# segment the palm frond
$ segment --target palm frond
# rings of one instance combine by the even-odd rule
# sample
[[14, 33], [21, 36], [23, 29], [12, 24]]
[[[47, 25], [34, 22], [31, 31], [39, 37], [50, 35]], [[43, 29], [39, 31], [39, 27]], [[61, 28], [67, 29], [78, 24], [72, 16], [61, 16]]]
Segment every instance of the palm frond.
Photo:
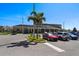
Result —
[[35, 18], [33, 16], [29, 16], [28, 19], [28, 21], [33, 20]]
[[32, 11], [31, 14], [32, 15], [36, 15], [37, 14], [36, 11]]
[[42, 17], [44, 14], [45, 13], [38, 13], [38, 15]]

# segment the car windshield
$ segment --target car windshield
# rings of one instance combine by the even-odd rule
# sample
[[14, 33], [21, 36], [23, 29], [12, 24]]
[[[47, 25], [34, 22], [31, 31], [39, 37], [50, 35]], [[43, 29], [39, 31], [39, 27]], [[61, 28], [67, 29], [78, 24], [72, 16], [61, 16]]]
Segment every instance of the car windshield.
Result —
[[58, 33], [58, 35], [67, 35], [67, 33]]
[[67, 33], [62, 34], [65, 35], [67, 35]]
[[67, 33], [70, 35], [75, 36], [75, 35], [71, 33]]
[[77, 32], [69, 32], [75, 35], [77, 35], [79, 33]]
[[62, 35], [62, 33], [57, 33], [60, 35]]
[[52, 33], [48, 33], [50, 37], [52, 35], [54, 35]]

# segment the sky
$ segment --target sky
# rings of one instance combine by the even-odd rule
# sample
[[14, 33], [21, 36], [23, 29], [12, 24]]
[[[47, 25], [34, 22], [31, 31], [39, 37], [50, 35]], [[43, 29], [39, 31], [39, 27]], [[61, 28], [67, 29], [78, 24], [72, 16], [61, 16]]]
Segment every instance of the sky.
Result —
[[[79, 3], [36, 3], [35, 6], [36, 8], [34, 9], [38, 12], [43, 12], [44, 14], [45, 19], [46, 17], [46, 22], [43, 23], [54, 24], [62, 24], [60, 25], [64, 26], [65, 29], [73, 29], [75, 26], [79, 31]], [[11, 26], [15, 25], [22, 24], [22, 16], [23, 18], [24, 24], [28, 24], [26, 25], [30, 24], [31, 26], [32, 22], [32, 21], [29, 22], [27, 21], [28, 17], [32, 11], [33, 5], [32, 3], [0, 3], [0, 25], [3, 26]]]

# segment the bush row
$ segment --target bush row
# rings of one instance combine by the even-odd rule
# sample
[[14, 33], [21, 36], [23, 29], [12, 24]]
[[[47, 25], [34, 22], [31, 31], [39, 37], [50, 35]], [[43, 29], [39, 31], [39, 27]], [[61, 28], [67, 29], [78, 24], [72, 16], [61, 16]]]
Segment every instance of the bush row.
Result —
[[40, 43], [45, 43], [46, 41], [46, 40], [40, 37], [37, 38], [37, 36], [35, 36], [31, 34], [30, 34], [27, 39], [29, 42], [33, 42]]

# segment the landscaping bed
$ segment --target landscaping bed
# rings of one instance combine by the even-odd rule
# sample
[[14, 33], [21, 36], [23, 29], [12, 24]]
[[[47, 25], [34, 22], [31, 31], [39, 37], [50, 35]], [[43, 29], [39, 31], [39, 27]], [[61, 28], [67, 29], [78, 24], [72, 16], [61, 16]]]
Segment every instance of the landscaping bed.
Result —
[[31, 43], [36, 43], [34, 44], [39, 43], [45, 43], [47, 41], [39, 36], [37, 39], [37, 36], [31, 34], [27, 37], [27, 41], [29, 41]]
[[11, 33], [8, 32], [0, 32], [0, 35], [7, 35]]

